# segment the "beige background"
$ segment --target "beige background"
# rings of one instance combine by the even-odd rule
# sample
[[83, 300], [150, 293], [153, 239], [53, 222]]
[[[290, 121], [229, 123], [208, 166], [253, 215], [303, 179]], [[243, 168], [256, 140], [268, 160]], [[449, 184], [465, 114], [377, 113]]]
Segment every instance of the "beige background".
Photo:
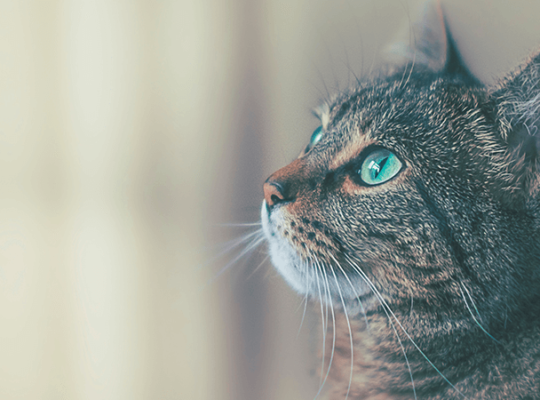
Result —
[[[412, 16], [421, 0], [185, 0], [179, 1], [151, 0], [10, 0], [0, 2], [0, 399], [101, 399], [288, 400], [313, 399], [318, 386], [312, 355], [320, 344], [316, 335], [317, 316], [309, 313], [297, 338], [303, 310], [301, 302], [282, 282], [267, 262], [254, 272], [264, 258], [264, 248], [220, 273], [236, 253], [219, 256], [222, 245], [250, 230], [225, 224], [257, 221], [263, 180], [275, 169], [294, 158], [318, 124], [309, 111], [328, 94], [377, 68], [379, 51]], [[454, 1], [445, 3], [454, 37], [472, 71], [488, 83], [513, 67], [540, 43], [539, 7], [536, 1]]]

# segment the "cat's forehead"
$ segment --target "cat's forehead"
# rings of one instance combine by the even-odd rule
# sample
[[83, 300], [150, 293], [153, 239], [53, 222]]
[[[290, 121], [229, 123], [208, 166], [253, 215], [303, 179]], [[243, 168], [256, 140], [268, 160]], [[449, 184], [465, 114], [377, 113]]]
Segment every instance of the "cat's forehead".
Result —
[[348, 125], [352, 122], [363, 125], [375, 123], [379, 125], [389, 123], [397, 119], [401, 122], [405, 114], [411, 115], [415, 114], [424, 115], [428, 112], [441, 106], [441, 101], [434, 101], [436, 97], [441, 97], [442, 92], [437, 81], [425, 86], [418, 85], [403, 87], [401, 83], [393, 81], [389, 82], [383, 82], [362, 86], [336, 97], [328, 106], [322, 108], [328, 110], [322, 117], [323, 127], [329, 130], [337, 130]]
[[457, 120], [474, 111], [478, 103], [475, 92], [459, 84], [450, 84], [441, 78], [422, 81], [415, 80], [413, 84], [405, 85], [399, 80], [385, 81], [359, 87], [349, 92], [342, 94], [316, 110], [326, 135], [320, 146], [314, 151], [316, 157], [337, 159], [332, 163], [345, 162], [361, 153], [363, 149], [372, 144], [387, 146], [398, 146], [407, 144], [413, 141], [417, 143], [426, 140], [435, 140], [434, 133], [441, 134]]
[[321, 122], [321, 126], [324, 133], [324, 138], [310, 153], [310, 157], [320, 160], [324, 158], [332, 160], [332, 164], [342, 163], [358, 155], [363, 149], [371, 144], [378, 143], [385, 138], [385, 134], [394, 120], [398, 108], [402, 107], [403, 97], [394, 95], [395, 88], [389, 83], [384, 82], [374, 86], [364, 86], [339, 95], [330, 102], [325, 103], [314, 110]]

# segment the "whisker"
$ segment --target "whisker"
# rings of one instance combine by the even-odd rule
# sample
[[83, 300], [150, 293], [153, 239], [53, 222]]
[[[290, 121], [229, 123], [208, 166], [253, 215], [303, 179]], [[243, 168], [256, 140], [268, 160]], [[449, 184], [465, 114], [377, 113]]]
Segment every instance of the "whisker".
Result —
[[414, 298], [414, 294], [411, 288], [409, 288], [409, 289], [411, 296], [411, 304], [409, 313], [412, 314], [413, 312]]
[[[357, 269], [365, 278], [367, 283], [374, 289], [374, 291], [380, 299], [382, 303], [388, 310], [391, 314], [409, 340], [420, 353], [424, 358], [437, 373], [460, 395], [465, 398], [465, 395], [454, 386], [431, 361], [419, 347], [415, 342], [410, 336], [404, 328], [391, 309], [386, 302], [378, 292], [378, 291], [373, 284], [361, 269]], [[350, 259], [347, 255], [346, 258]]]
[[355, 295], [358, 302], [361, 308], [362, 314], [363, 312], [365, 322], [366, 324], [366, 328], [369, 328], [369, 324], [367, 318], [366, 312], [362, 302], [360, 299], [360, 296], [353, 285], [348, 276], [340, 264], [335, 258], [333, 255], [330, 255], [341, 271], [348, 282]]
[[[325, 323], [323, 307], [323, 300], [321, 292], [319, 276], [318, 271], [318, 267], [314, 268], [314, 269], [316, 276], [318, 291], [320, 303], [321, 319], [322, 330], [323, 336], [322, 361], [321, 371], [320, 378], [320, 383], [318, 384], [322, 385], [323, 374], [324, 368], [325, 355], [326, 341], [326, 328], [327, 330]], [[313, 259], [312, 262], [314, 264]]]
[[[314, 399], [315, 400], [320, 394], [326, 382], [329, 375], [332, 364], [335, 351], [336, 335], [336, 327], [335, 314], [333, 308], [333, 304], [330, 291], [330, 287], [327, 275], [324, 270], [323, 266], [321, 266], [319, 261], [315, 260], [317, 264], [321, 267], [321, 272], [325, 280], [324, 279], [323, 284], [326, 280], [326, 290], [328, 295], [327, 299], [329, 300], [330, 304], [330, 309], [332, 317], [333, 329], [333, 337], [332, 350], [326, 375], [321, 386], [320, 386], [319, 390]], [[326, 342], [324, 345], [326, 346]], [[328, 327], [328, 322], [327, 325]]]
[[354, 352], [353, 339], [351, 327], [349, 318], [343, 297], [338, 280], [333, 267], [329, 264], [330, 269], [334, 277], [343, 308], [347, 323], [349, 332], [350, 340], [351, 357], [350, 374], [348, 387], [346, 395], [345, 400], [347, 400], [349, 395], [352, 383], [353, 372], [354, 362]]
[[262, 222], [254, 222], [252, 223], [229, 223], [217, 224], [217, 226], [222, 227], [247, 227], [258, 226], [262, 226]]
[[209, 284], [216, 280], [219, 277], [226, 271], [234, 264], [243, 257], [260, 245], [265, 239], [262, 235], [258, 238], [254, 238], [252, 242], [241, 252], [229, 262], [217, 273], [206, 283]]
[[498, 344], [502, 344], [489, 333], [487, 331], [481, 324], [474, 315], [470, 307], [469, 306], [464, 294], [463, 290], [464, 288], [479, 318], [481, 318], [479, 313], [469, 292], [465, 286], [461, 281], [460, 283], [460, 290], [464, 300], [466, 306], [473, 319], [483, 332]]
[[301, 328], [302, 328], [306, 313], [307, 306], [308, 300], [308, 294], [310, 290], [311, 281], [308, 277], [309, 269], [308, 265], [304, 265], [304, 266], [306, 270], [305, 275], [306, 285], [305, 283], [306, 288], [306, 292], [303, 300], [304, 306], [303, 314], [302, 317], [300, 325], [297, 333], [296, 338], [299, 336]]
[[[376, 288], [369, 278], [365, 274], [355, 263], [353, 263], [349, 256], [345, 255], [348, 262], [359, 274], [370, 287], [372, 291], [378, 299], [386, 315], [395, 335], [397, 339], [404, 356], [408, 369], [411, 379], [412, 388], [415, 400], [417, 400], [417, 396], [411, 367], [404, 346], [392, 320], [388, 312], [389, 310], [396, 321], [401, 327], [404, 332], [404, 329], [399, 322], [385, 301], [380, 293]], [[409, 338], [412, 342], [412, 340], [409, 335], [405, 332], [405, 333]]]
[[[403, 87], [406, 87], [410, 80], [412, 73], [414, 69], [416, 58], [416, 45], [414, 45], [415, 49], [415, 50], [413, 53], [413, 57], [412, 62], [410, 67], [409, 72], [407, 79], [404, 84]], [[413, 29], [414, 42], [416, 42], [416, 39], [415, 34]], [[400, 88], [402, 82], [400, 82]]]
[[258, 229], [254, 231], [246, 234], [237, 239], [233, 239], [224, 243], [219, 246], [224, 246], [225, 248], [219, 252], [219, 253], [212, 257], [212, 259], [206, 263], [204, 263], [197, 268], [202, 268], [207, 266], [216, 260], [220, 258], [234, 249], [247, 242], [256, 236], [263, 237], [263, 229]]
[[[416, 47], [417, 38], [413, 28], [411, 24], [410, 10], [406, 4], [401, 3], [402, 6], [407, 15], [409, 23], [409, 46], [414, 49], [413, 53], [413, 57], [411, 65], [409, 66], [409, 61], [407, 60], [401, 80], [397, 88], [404, 88], [408, 83], [410, 79], [415, 65], [416, 55], [417, 50]], [[409, 69], [409, 73], [407, 78], [404, 84], [403, 83], [408, 67]]]
[[267, 254], [263, 259], [258, 265], [257, 267], [253, 269], [246, 278], [246, 281], [250, 279], [264, 264], [269, 258], [270, 256]]

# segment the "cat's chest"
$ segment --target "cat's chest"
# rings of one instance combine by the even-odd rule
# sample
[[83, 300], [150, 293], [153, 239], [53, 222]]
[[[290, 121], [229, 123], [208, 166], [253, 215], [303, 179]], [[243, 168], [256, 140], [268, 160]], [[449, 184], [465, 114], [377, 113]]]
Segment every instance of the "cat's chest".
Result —
[[[540, 394], [538, 382], [540, 375], [540, 327], [515, 331], [500, 342], [475, 341], [476, 331], [471, 337], [460, 340], [461, 334], [449, 335], [434, 347], [439, 347], [438, 356], [428, 352], [421, 353], [422, 349], [430, 349], [429, 344], [417, 342], [421, 345], [416, 350], [410, 343], [417, 338], [405, 336], [400, 327], [385, 325], [382, 318], [367, 325], [363, 317], [346, 318], [344, 314], [336, 312], [326, 325], [324, 356], [325, 360], [321, 378], [327, 377], [328, 390], [325, 395], [328, 400], [347, 398], [357, 400], [398, 400], [415, 398], [429, 400], [462, 399], [495, 400], [520, 399], [536, 399]], [[323, 357], [322, 348], [318, 356]], [[395, 340], [399, 334], [401, 341]]]

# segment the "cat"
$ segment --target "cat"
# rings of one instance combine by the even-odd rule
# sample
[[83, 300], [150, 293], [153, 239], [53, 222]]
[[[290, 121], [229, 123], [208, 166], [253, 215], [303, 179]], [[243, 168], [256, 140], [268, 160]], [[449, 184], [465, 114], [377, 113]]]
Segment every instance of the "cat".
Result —
[[494, 87], [485, 87], [467, 72], [453, 46], [438, 2], [429, 4], [415, 48], [407, 50], [412, 62], [396, 67], [391, 64], [381, 76], [359, 82], [358, 86], [338, 95], [317, 111], [322, 124], [312, 135], [307, 147], [298, 158], [269, 177], [263, 185], [262, 224], [273, 265], [295, 291], [318, 301], [325, 338], [321, 364], [321, 386], [330, 386], [329, 399], [540, 399], [540, 132], [540, 53], [532, 57]]

